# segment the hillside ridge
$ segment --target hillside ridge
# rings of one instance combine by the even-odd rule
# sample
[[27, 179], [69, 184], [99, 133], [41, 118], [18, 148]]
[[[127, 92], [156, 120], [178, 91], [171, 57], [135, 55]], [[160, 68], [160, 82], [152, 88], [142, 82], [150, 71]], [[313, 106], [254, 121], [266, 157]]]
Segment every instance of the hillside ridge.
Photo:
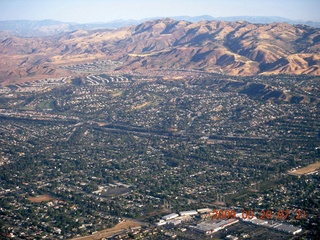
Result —
[[250, 76], [260, 74], [266, 75], [273, 74], [299, 74], [320, 75], [320, 29], [309, 27], [304, 25], [294, 26], [286, 23], [254, 24], [243, 21], [230, 22], [220, 21], [207, 21], [195, 22], [181, 21], [165, 18], [166, 19], [149, 20], [132, 27], [126, 27], [114, 30], [78, 30], [53, 37], [24, 38], [13, 36], [6, 38], [0, 42], [0, 53], [2, 57], [0, 61], [0, 80], [9, 79], [17, 79], [30, 76], [25, 69], [36, 69], [30, 72], [34, 75], [59, 75], [67, 73], [60, 67], [62, 66], [99, 60], [109, 60], [123, 62], [118, 70], [127, 72], [162, 69], [193, 69], [230, 75]]

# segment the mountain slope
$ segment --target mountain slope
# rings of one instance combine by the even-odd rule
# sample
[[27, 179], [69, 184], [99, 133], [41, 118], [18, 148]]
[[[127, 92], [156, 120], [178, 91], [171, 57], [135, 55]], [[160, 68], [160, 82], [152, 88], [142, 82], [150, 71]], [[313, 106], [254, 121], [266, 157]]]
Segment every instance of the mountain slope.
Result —
[[[50, 36], [78, 30], [82, 29], [86, 30], [105, 29], [117, 29], [123, 27], [133, 26], [144, 22], [148, 20], [152, 20], [159, 19], [159, 17], [155, 17], [153, 18], [137, 20], [121, 20], [121, 19], [108, 22], [96, 23], [86, 23], [82, 24], [49, 20], [34, 21], [28, 20], [16, 20], [0, 21], [0, 31], [5, 31], [11, 34], [16, 36], [27, 37], [33, 37]], [[209, 15], [204, 15], [202, 16], [197, 16], [193, 17], [187, 16], [175, 16], [170, 18], [179, 21], [187, 21], [191, 22], [210, 21], [236, 21], [243, 20], [251, 23], [264, 24], [268, 24], [276, 22], [281, 23], [298, 24], [302, 24], [318, 28], [320, 27], [320, 22], [304, 21], [297, 21], [285, 18], [279, 17], [253, 16], [244, 16], [222, 17], [213, 17]], [[1, 40], [1, 34], [0, 37]]]
[[12, 78], [17, 75], [8, 76], [8, 72], [19, 72], [21, 76], [28, 76], [27, 72], [23, 75], [21, 67], [37, 67], [42, 70], [44, 65], [55, 71], [41, 71], [50, 76], [49, 72], [57, 74], [62, 71], [58, 66], [69, 65], [80, 62], [91, 62], [95, 60], [117, 60], [123, 63], [119, 70], [126, 71], [139, 71], [149, 69], [174, 68], [185, 69], [199, 69], [205, 71], [234, 75], [279, 74], [277, 73], [296, 74], [305, 74], [320, 75], [320, 29], [303, 26], [294, 26], [284, 23], [260, 24], [253, 24], [242, 21], [232, 22], [210, 21], [203, 21], [194, 23], [185, 21], [176, 21], [171, 19], [150, 20], [133, 27], [127, 27], [115, 30], [99, 30], [91, 31], [81, 30], [53, 37], [33, 38], [25, 38], [13, 37], [7, 38], [0, 43], [0, 78]]

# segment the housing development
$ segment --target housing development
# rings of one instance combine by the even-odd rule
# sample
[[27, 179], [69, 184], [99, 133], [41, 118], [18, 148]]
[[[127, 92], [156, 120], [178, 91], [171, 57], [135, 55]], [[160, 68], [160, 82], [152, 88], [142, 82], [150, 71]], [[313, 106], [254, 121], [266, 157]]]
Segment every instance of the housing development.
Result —
[[[124, 239], [134, 238], [147, 239], [208, 239], [215, 238], [226, 239], [263, 238], [268, 235], [272, 239], [312, 238], [319, 234], [319, 200], [320, 114], [319, 110], [320, 94], [318, 77], [285, 75], [252, 77], [234, 77], [180, 69], [163, 70], [127, 74], [102, 74], [97, 71], [78, 77], [53, 78], [4, 86], [0, 88], [0, 166], [0, 232], [2, 238], [33, 239], [81, 239], [80, 236], [90, 235], [97, 238]], [[80, 65], [69, 67], [74, 71], [82, 71], [91, 66]], [[113, 226], [126, 226], [122, 228], [114, 231]], [[110, 61], [96, 65], [105, 67]], [[108, 232], [102, 232], [108, 228], [113, 229]]]

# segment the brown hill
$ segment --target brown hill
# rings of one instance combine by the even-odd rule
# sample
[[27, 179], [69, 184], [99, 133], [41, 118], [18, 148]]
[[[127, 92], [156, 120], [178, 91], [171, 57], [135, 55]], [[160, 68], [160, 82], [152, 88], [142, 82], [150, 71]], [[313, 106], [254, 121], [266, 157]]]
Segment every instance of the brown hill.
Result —
[[118, 60], [124, 64], [119, 69], [128, 71], [137, 70], [166, 68], [187, 69], [200, 69], [206, 71], [235, 75], [277, 74], [281, 73], [292, 74], [303, 74], [320, 75], [320, 29], [303, 26], [294, 26], [284, 23], [262, 24], [253, 24], [242, 21], [233, 22], [205, 21], [194, 23], [169, 19], [147, 21], [134, 27], [128, 27], [115, 30], [106, 30], [88, 31], [82, 30], [66, 34], [59, 37], [31, 38], [23, 38], [13, 37], [7, 38], [0, 43], [0, 80], [7, 80], [40, 75], [60, 75], [67, 74], [58, 66], [75, 64], [81, 62], [91, 62], [95, 60]]

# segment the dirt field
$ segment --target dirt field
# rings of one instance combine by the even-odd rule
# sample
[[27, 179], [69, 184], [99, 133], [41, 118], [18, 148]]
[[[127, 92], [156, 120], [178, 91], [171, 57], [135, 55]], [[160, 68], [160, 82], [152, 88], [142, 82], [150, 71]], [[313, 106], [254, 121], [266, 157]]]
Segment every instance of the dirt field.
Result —
[[116, 225], [115, 227], [103, 230], [98, 232], [94, 234], [89, 236], [79, 237], [74, 238], [71, 240], [98, 240], [104, 237], [108, 237], [112, 236], [117, 233], [122, 231], [123, 230], [135, 227], [137, 227], [142, 226], [138, 223], [133, 221], [127, 220], [124, 222], [122, 222]]
[[153, 102], [146, 102], [142, 104], [137, 106], [132, 107], [132, 110], [140, 109], [147, 106], [151, 104]]
[[310, 173], [315, 171], [319, 169], [320, 169], [320, 162], [316, 162], [316, 163], [308, 165], [309, 166], [304, 167], [294, 171], [290, 171], [289, 174], [293, 175], [297, 175], [298, 176]]
[[28, 200], [32, 202], [38, 203], [43, 202], [47, 202], [53, 200], [53, 198], [47, 195], [40, 195], [36, 197], [29, 197]]
[[103, 127], [101, 126], [106, 126], [108, 124], [101, 122], [95, 122], [99, 125], [97, 126]]

